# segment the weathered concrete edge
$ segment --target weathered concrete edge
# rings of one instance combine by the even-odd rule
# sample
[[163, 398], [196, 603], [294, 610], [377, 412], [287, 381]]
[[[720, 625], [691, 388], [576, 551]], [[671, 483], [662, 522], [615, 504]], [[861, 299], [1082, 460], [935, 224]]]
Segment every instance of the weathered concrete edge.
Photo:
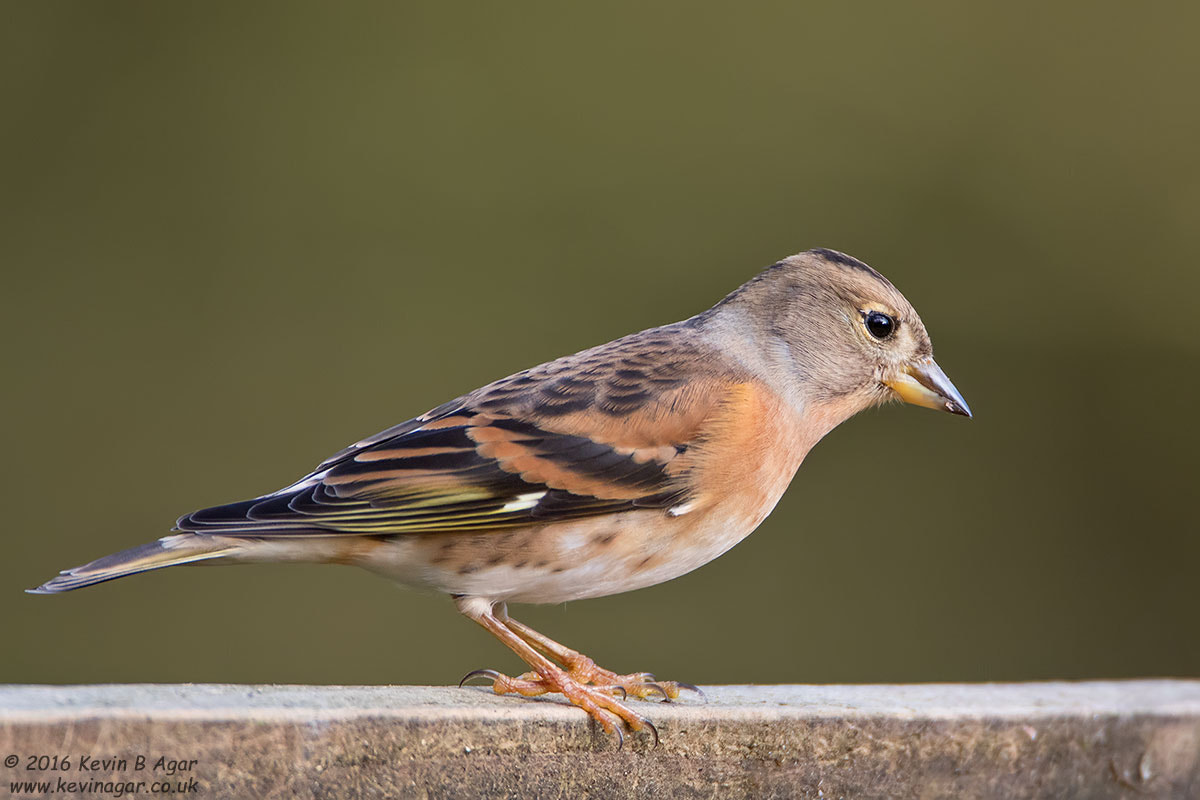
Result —
[[[1200, 797], [1200, 681], [1151, 680], [1118, 682], [879, 686], [706, 686], [710, 703], [636, 704], [658, 726], [663, 742], [655, 749], [647, 735], [630, 735], [623, 750], [580, 710], [555, 702], [496, 696], [481, 688], [178, 685], [0, 686], [0, 751], [24, 757], [36, 753], [102, 757], [194, 758], [195, 766], [181, 777], [195, 781], [196, 791], [223, 798], [510, 797], [908, 797], [1099, 798]], [[165, 776], [120, 767], [107, 776], [119, 780]], [[3, 774], [6, 780], [30, 776], [18, 769]], [[95, 797], [59, 791], [45, 796]]]

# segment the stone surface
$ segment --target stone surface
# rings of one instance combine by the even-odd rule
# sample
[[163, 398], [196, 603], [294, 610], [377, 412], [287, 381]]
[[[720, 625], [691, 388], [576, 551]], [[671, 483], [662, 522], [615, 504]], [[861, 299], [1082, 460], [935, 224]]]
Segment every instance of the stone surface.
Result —
[[[223, 798], [496, 797], [871, 798], [1118, 798], [1200, 798], [1200, 681], [1149, 681], [991, 685], [805, 686], [730, 686], [705, 688], [709, 700], [638, 704], [658, 726], [663, 742], [654, 749], [648, 736], [629, 734], [622, 750], [581, 712], [559, 702], [496, 696], [482, 688], [174, 685], [0, 687], [0, 797], [114, 797], [126, 783], [125, 793]], [[45, 790], [14, 783], [48, 781]]]

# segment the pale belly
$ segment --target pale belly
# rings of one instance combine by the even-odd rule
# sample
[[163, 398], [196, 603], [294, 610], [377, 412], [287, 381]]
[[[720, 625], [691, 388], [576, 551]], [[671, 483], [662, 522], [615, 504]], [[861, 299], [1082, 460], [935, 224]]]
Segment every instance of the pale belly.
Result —
[[505, 531], [474, 533], [435, 533], [375, 542], [346, 561], [403, 583], [458, 595], [480, 596], [499, 601], [550, 603], [614, 594], [650, 586], [678, 577], [713, 560], [751, 533], [770, 509], [752, 515], [709, 508], [708, 513], [673, 517], [660, 510], [635, 511], [595, 518]]

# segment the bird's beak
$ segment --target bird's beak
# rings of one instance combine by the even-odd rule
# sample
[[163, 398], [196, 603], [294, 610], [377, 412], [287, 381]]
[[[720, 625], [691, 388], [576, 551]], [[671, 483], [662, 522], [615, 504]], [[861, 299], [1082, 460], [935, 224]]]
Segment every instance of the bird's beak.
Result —
[[886, 385], [898, 394], [901, 399], [908, 403], [924, 407], [941, 410], [971, 418], [972, 414], [967, 404], [959, 392], [935, 361], [931, 357], [907, 365], [893, 378], [883, 381]]

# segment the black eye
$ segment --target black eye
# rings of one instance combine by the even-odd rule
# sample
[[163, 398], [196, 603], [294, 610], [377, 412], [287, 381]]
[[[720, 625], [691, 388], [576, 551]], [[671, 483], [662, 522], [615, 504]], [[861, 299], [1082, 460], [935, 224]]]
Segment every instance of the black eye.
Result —
[[895, 320], [891, 317], [883, 313], [875, 311], [865, 313], [864, 322], [870, 334], [877, 339], [882, 340], [887, 339], [894, 332], [896, 325]]

